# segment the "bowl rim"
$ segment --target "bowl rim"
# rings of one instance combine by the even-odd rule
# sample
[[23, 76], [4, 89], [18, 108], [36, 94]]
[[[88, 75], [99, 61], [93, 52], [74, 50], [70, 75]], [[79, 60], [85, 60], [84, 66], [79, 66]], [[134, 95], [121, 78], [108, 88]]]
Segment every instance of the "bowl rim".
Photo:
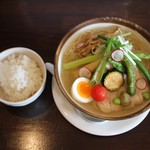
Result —
[[[45, 64], [42, 58], [38, 53], [33, 50], [29, 48], [23, 47], [11, 47], [13, 48], [9, 48], [0, 52], [0, 56], [1, 55], [6, 53], [7, 56], [6, 57], [12, 54], [15, 53], [20, 53], [24, 52], [29, 53], [35, 56], [39, 61], [43, 69], [42, 68], [43, 79], [42, 83], [40, 87], [33, 95], [26, 99], [21, 101], [17, 101], [13, 102], [14, 101], [8, 101], [0, 98], [0, 102], [6, 104], [6, 105], [16, 107], [25, 106], [35, 101], [42, 93], [45, 87], [46, 80], [47, 74], [47, 73], [46, 69]], [[2, 59], [6, 58], [5, 57], [3, 58]], [[8, 52], [8, 55], [7, 54]], [[0, 59], [1, 60], [1, 57]]]
[[88, 20], [85, 21], [75, 26], [67, 32], [61, 40], [58, 46], [56, 51], [55, 56], [54, 63], [55, 61], [54, 69], [54, 73], [56, 80], [57, 83], [60, 90], [64, 96], [73, 106], [84, 114], [88, 115], [91, 117], [102, 120], [119, 120], [128, 119], [136, 116], [150, 109], [150, 104], [149, 102], [146, 106], [139, 110], [131, 114], [123, 116], [117, 117], [108, 117], [110, 116], [105, 117], [89, 112], [78, 105], [72, 101], [68, 94], [65, 91], [62, 84], [61, 85], [61, 80], [59, 76], [58, 65], [59, 57], [61, 50], [63, 46], [71, 36], [72, 35], [82, 28], [83, 28], [90, 25], [98, 23], [114, 23], [120, 25], [126, 26], [132, 29], [137, 31], [139, 33], [148, 41], [150, 41], [147, 39], [150, 39], [150, 33], [145, 29], [139, 25], [131, 21], [124, 19], [116, 17], [104, 17], [100, 18], [95, 18]]

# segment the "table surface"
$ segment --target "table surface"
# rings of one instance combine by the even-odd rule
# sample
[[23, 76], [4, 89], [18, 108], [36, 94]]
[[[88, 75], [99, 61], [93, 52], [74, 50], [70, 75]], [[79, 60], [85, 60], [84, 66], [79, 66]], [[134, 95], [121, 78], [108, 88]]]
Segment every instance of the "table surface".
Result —
[[[58, 45], [63, 36], [73, 27], [81, 22], [92, 18], [109, 16], [110, 17], [120, 17], [134, 22], [145, 28], [146, 30], [150, 31], [150, 10], [149, 12], [150, 1], [146, 0], [90, 0], [70, 1], [72, 0], [0, 0], [0, 51], [13, 47], [27, 47], [32, 49], [39, 53], [45, 62], [49, 62], [54, 63], [54, 57]], [[128, 132], [120, 135], [107, 137], [91, 135], [78, 129], [68, 122], [62, 115], [58, 109], [53, 99], [51, 86], [52, 82], [52, 75], [48, 73], [46, 85], [45, 89], [41, 96], [34, 102], [28, 106], [17, 108], [9, 107], [1, 103], [0, 104], [0, 149], [5, 150], [40, 150], [62, 150], [85, 149], [101, 149], [132, 150], [145, 150], [150, 149], [150, 141], [149, 137], [150, 133], [150, 125], [149, 114], [146, 118], [140, 125]]]

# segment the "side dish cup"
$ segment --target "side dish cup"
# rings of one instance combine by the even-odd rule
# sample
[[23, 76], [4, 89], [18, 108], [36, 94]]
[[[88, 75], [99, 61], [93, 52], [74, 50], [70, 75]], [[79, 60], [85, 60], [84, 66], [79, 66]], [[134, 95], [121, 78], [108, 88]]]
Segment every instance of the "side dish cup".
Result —
[[0, 53], [0, 61], [4, 60], [7, 57], [13, 54], [17, 54], [16, 53], [25, 55], [29, 57], [30, 59], [35, 61], [39, 67], [41, 71], [42, 77], [42, 82], [38, 90], [32, 95], [26, 99], [19, 101], [9, 101], [5, 99], [0, 96], [0, 102], [1, 102], [7, 105], [16, 107], [28, 105], [29, 104], [36, 100], [41, 94], [43, 91], [45, 87], [46, 77], [46, 70], [45, 65], [41, 57], [34, 51], [30, 49], [22, 47], [16, 47], [12, 48], [5, 50]]
[[109, 113], [103, 114], [95, 112], [95, 113], [89, 110], [84, 108], [84, 106], [79, 103], [77, 103], [68, 91], [64, 83], [65, 81], [63, 80], [62, 73], [63, 56], [68, 45], [80, 34], [89, 30], [90, 29], [92, 29], [100, 27], [106, 27], [111, 25], [115, 25], [124, 26], [131, 29], [131, 30], [136, 31], [141, 35], [148, 41], [150, 40], [150, 34], [144, 29], [138, 25], [126, 20], [118, 18], [111, 18], [107, 17], [105, 18], [97, 18], [90, 20], [84, 22], [78, 25], [68, 32], [64, 37], [60, 43], [58, 47], [56, 52], [55, 59], [54, 74], [58, 85], [61, 91], [67, 100], [78, 110], [86, 116], [88, 116], [88, 118], [91, 118], [101, 120], [118, 120], [130, 118], [140, 114], [144, 112], [150, 108], [150, 102], [149, 102], [145, 105], [131, 112], [127, 112], [124, 114], [118, 115], [112, 115]]

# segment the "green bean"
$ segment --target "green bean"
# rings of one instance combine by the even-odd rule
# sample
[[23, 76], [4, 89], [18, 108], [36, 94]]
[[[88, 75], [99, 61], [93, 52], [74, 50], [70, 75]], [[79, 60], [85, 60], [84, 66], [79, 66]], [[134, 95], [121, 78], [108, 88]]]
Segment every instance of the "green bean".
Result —
[[108, 58], [108, 62], [112, 64], [117, 70], [123, 73], [127, 70], [126, 69], [124, 65], [120, 62], [113, 61], [111, 58]]
[[127, 86], [128, 84], [127, 90], [128, 94], [132, 96], [133, 95], [136, 93], [135, 85], [136, 81], [135, 76], [134, 67], [131, 62], [126, 58], [128, 57], [125, 57], [123, 61], [126, 67], [127, 71]]
[[147, 79], [150, 84], [150, 75], [146, 68], [144, 66], [139, 60], [136, 59], [134, 60], [139, 68]]

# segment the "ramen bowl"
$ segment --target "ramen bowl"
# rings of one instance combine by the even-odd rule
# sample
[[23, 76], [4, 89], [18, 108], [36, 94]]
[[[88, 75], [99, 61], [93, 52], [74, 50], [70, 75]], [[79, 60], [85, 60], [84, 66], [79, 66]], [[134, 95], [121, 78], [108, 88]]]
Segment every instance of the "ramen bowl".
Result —
[[[2, 81], [0, 88], [0, 102], [4, 104], [9, 106], [18, 107], [25, 106], [33, 102], [38, 99], [38, 98], [44, 90], [46, 81], [46, 68], [44, 63], [42, 59], [39, 55], [39, 54], [32, 50], [28, 48], [22, 47], [13, 47], [15, 48], [10, 48], [1, 52], [0, 55], [0, 59], [1, 83]], [[5, 77], [1, 76], [5, 74]], [[7, 78], [8, 82], [6, 80]]]
[[[57, 49], [55, 57], [55, 61], [54, 72], [56, 80], [60, 90], [68, 101], [82, 114], [87, 118], [100, 121], [103, 120], [118, 120], [130, 118], [138, 115], [144, 112], [150, 108], [150, 100], [142, 100], [139, 103], [139, 94], [135, 96], [130, 95], [131, 105], [127, 107], [121, 106], [117, 104], [112, 103], [113, 100], [108, 101], [110, 97], [114, 97], [113, 96], [114, 91], [110, 91], [110, 89], [107, 90], [110, 94], [109, 98], [107, 97], [104, 101], [97, 102], [93, 100], [89, 100], [85, 103], [77, 100], [74, 91], [77, 89], [73, 89], [72, 86], [77, 77], [76, 77], [78, 73], [79, 67], [70, 68], [64, 69], [64, 65], [72, 61], [83, 58], [78, 54], [81, 50], [75, 50], [82, 47], [88, 47], [86, 42], [84, 46], [84, 42], [90, 40], [87, 38], [92, 37], [95, 44], [95, 38], [97, 42], [97, 34], [107, 35], [109, 39], [112, 35], [111, 34], [119, 31], [115, 30], [120, 30], [126, 34], [131, 33], [129, 40], [133, 42], [134, 49], [142, 49], [141, 53], [149, 53], [150, 43], [148, 42], [150, 38], [150, 34], [144, 29], [140, 26], [132, 22], [123, 19], [117, 18], [111, 18], [107, 17], [105, 18], [97, 18], [90, 20], [84, 22], [76, 26], [67, 33], [61, 41]], [[145, 78], [147, 91], [150, 92], [149, 82]], [[134, 84], [137, 94], [144, 92], [143, 88], [141, 91], [135, 87], [137, 86]], [[127, 78], [123, 75], [124, 82], [126, 83]], [[148, 63], [148, 60], [144, 60], [144, 65]], [[131, 101], [134, 96], [135, 104]], [[92, 54], [83, 55], [83, 53], [81, 55], [85, 57]], [[142, 72], [140, 77], [140, 78], [144, 78]], [[149, 73], [149, 66], [146, 66]], [[79, 66], [83, 68], [83, 65]], [[120, 87], [118, 90], [122, 89]], [[127, 88], [126, 86], [125, 84], [125, 88]], [[137, 66], [134, 67], [137, 68]], [[71, 56], [74, 55], [76, 56]]]

